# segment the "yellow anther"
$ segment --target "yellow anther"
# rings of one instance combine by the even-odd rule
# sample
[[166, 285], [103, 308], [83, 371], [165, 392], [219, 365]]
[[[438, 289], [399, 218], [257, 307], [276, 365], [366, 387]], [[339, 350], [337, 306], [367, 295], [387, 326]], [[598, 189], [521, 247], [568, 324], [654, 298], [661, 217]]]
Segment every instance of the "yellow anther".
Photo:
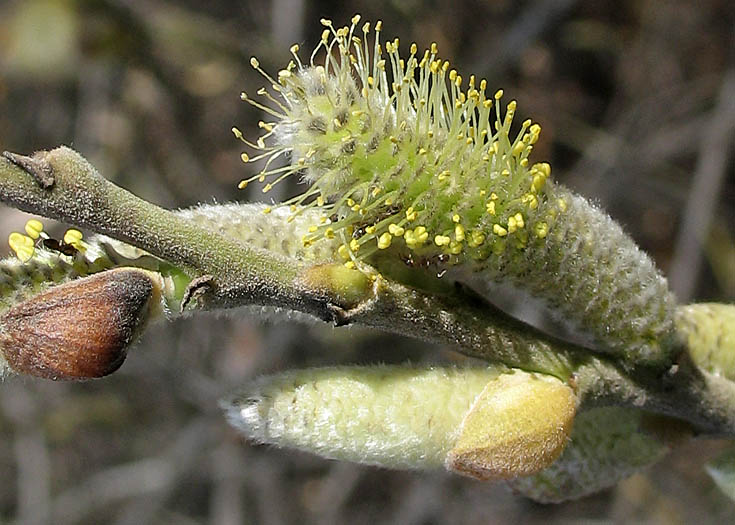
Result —
[[483, 101], [483, 106], [485, 109], [489, 109], [492, 105], [493, 101], [488, 99], [488, 100]]
[[416, 247], [417, 243], [416, 239], [414, 235], [414, 231], [409, 229], [410, 230], [406, 230], [404, 236], [404, 240], [406, 244], [409, 248], [413, 248]]
[[355, 14], [352, 18], [351, 20], [352, 24], [357, 25], [359, 22], [361, 18], [361, 15], [359, 14]]
[[487, 213], [494, 216], [496, 213], [496, 206], [495, 201], [490, 200], [486, 205], [486, 209]]
[[417, 45], [416, 43], [412, 43], [410, 47], [410, 52], [413, 56], [414, 55], [417, 53]]
[[541, 239], [545, 238], [547, 236], [548, 232], [548, 224], [545, 222], [540, 222], [535, 225], [534, 229], [537, 237]]
[[348, 260], [350, 258], [349, 255], [349, 251], [347, 246], [343, 244], [344, 245], [340, 245], [337, 251], [339, 256], [343, 258], [344, 260]]
[[351, 210], [355, 212], [360, 211], [361, 208], [359, 204], [356, 204], [351, 207]]
[[399, 226], [395, 224], [390, 224], [388, 227], [388, 232], [389, 230], [390, 234], [396, 237], [401, 237], [405, 232], [404, 228]]
[[462, 244], [459, 242], [455, 241], [451, 241], [449, 245], [449, 252], [452, 254], [456, 255], [462, 252]]
[[385, 201], [385, 205], [387, 206], [391, 206], [393, 203], [393, 199], [391, 198], [387, 198]]
[[346, 200], [348, 206], [350, 206], [350, 207], [355, 205], [355, 201], [351, 198], [348, 198], [347, 201]]
[[532, 186], [531, 187], [532, 191], [538, 192], [539, 191], [543, 188], [545, 184], [546, 178], [544, 175], [540, 174], [533, 176]]
[[378, 61], [376, 65], [377, 65], [378, 69], [383, 70], [385, 70], [385, 66], [386, 62], [385, 59], [382, 59]]
[[447, 236], [440, 235], [436, 235], [434, 239], [435, 244], [438, 246], [448, 246], [451, 241], [451, 239]]
[[375, 28], [376, 31], [381, 31], [382, 29], [382, 20], [378, 20], [376, 23]]
[[371, 193], [372, 196], [375, 197], [381, 193], [382, 191], [383, 190], [379, 187], [377, 187], [373, 189]]
[[322, 216], [321, 218], [320, 216], [319, 222], [320, 224], [324, 224], [327, 223], [328, 219], [326, 216]]
[[424, 155], [428, 152], [427, 151], [425, 148], [421, 147], [418, 152], [419, 155]]
[[433, 54], [437, 54], [438, 52], [438, 46], [436, 42], [432, 42], [431, 45], [431, 53]]
[[523, 167], [526, 167], [528, 164], [528, 158], [524, 158], [520, 160], [519, 165]]
[[355, 269], [355, 263], [352, 261], [348, 261], [344, 263], [344, 266], [349, 269]]
[[[231, 130], [233, 134], [236, 138], [241, 139], [243, 138], [243, 134], [242, 133], [237, 127], [233, 127]], [[244, 93], [240, 96], [244, 95]]]
[[43, 224], [39, 220], [35, 219], [30, 219], [25, 225], [25, 230], [28, 236], [33, 239], [38, 239], [43, 231]]
[[504, 93], [502, 89], [498, 89], [494, 95], [495, 100], [500, 100], [498, 99], [502, 98], [503, 94]]
[[523, 216], [520, 212], [519, 212], [514, 215], [514, 216], [517, 228], [524, 228], [525, 224], [525, 222]]
[[428, 240], [428, 233], [425, 227], [423, 226], [419, 226], [414, 229], [414, 235], [417, 240], [418, 241], [422, 243]]
[[246, 188], [249, 182], [248, 180], [241, 180], [238, 185], [238, 189], [242, 189], [241, 190]]
[[470, 239], [467, 243], [472, 247], [476, 247], [482, 245], [485, 240], [485, 235], [482, 233], [477, 231], [473, 231], [471, 235]]
[[250, 161], [250, 158], [248, 154], [246, 153], [242, 153], [240, 157], [242, 161], [242, 162], [247, 163]]
[[80, 245], [83, 238], [82, 232], [76, 229], [68, 229], [63, 236], [63, 240], [66, 244], [70, 244], [75, 246]]
[[391, 244], [392, 239], [392, 235], [388, 232], [384, 232], [378, 239], [377, 244], [379, 249], [387, 249]]
[[565, 212], [567, 209], [567, 203], [565, 199], [561, 198], [556, 202], [558, 202], [558, 206], [560, 210], [560, 211]]
[[455, 229], [455, 240], [459, 242], [464, 241], [465, 239], [465, 232], [464, 227], [460, 224], [456, 224]]
[[251, 57], [250, 62], [251, 66], [254, 68], [258, 68], [260, 64], [259, 63], [258, 59], [255, 57]]
[[272, 212], [272, 208], [270, 206], [265, 208], [264, 207], [263, 212], [264, 214], [268, 214]]
[[351, 251], [353, 252], [357, 252], [358, 251], [360, 247], [360, 243], [356, 240], [358, 239], [352, 239], [349, 246]]
[[508, 234], [508, 230], [507, 230], [502, 226], [499, 224], [494, 224], [493, 227], [493, 232], [497, 235], [501, 237], [503, 237], [507, 235]]
[[325, 202], [325, 200], [323, 196], [321, 195], [319, 195], [316, 200], [317, 207], [318, 206], [323, 206]]
[[371, 234], [375, 233], [376, 229], [376, 226], [374, 225], [370, 225], [365, 228], [366, 233]]
[[374, 78], [372, 76], [368, 76], [367, 80], [368, 82], [368, 84], [371, 88], [374, 84]]
[[513, 100], [509, 102], [507, 106], [507, 110], [510, 112], [515, 112], [515, 111], [517, 108], [517, 102], [514, 100]]
[[335, 235], [333, 228], [330, 227], [325, 230], [324, 235], [327, 239], [332, 239], [336, 236]]
[[411, 221], [416, 220], [417, 216], [418, 218], [418, 213], [415, 211], [413, 207], [409, 207], [406, 211], [406, 217], [408, 221]]
[[13, 231], [10, 235], [8, 240], [10, 247], [20, 260], [25, 263], [31, 259], [35, 251], [33, 239], [25, 235]]
[[312, 233], [316, 232], [318, 229], [318, 227], [314, 225], [310, 225], [308, 229], [309, 232]]
[[517, 230], [517, 225], [515, 217], [511, 216], [513, 217], [509, 217], [508, 222], [507, 233], [513, 233]]
[[453, 82], [456, 80], [457, 76], [457, 71], [456, 69], [452, 69], [449, 74], [449, 80]]
[[364, 33], [369, 33], [370, 29], [370, 22], [366, 22], [363, 26], [362, 29]]
[[459, 223], [461, 219], [459, 215], [458, 214], [454, 214], [452, 217], [452, 221], [456, 223]]
[[272, 184], [268, 183], [262, 188], [262, 192], [265, 193], [266, 193], [272, 189]]
[[533, 194], [529, 193], [523, 195], [522, 199], [522, 203], [526, 204], [529, 208], [533, 210], [537, 208], [538, 206], [538, 201], [537, 197]]
[[522, 153], [525, 146], [523, 143], [519, 141], [513, 148], [511, 152], [514, 156], [518, 157]]

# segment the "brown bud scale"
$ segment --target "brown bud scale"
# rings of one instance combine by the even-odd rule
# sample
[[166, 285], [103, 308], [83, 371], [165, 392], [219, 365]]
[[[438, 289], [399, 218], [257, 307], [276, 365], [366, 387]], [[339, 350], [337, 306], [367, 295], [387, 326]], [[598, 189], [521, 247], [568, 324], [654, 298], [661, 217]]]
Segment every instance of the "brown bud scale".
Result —
[[154, 286], [150, 277], [144, 271], [129, 269], [118, 269], [103, 272], [54, 287], [10, 308], [0, 318], [0, 348], [10, 368], [18, 373], [56, 380], [76, 380], [101, 377], [116, 371], [124, 361], [129, 344], [133, 342], [145, 322]]

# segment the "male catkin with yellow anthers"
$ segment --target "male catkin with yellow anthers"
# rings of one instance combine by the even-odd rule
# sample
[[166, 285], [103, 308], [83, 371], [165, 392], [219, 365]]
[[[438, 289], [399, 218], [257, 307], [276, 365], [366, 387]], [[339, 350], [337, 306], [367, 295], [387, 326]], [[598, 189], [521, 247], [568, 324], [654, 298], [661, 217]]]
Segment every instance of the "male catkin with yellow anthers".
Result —
[[[510, 130], [517, 109], [515, 100], [502, 107], [503, 90], [486, 96], [486, 81], [463, 77], [439, 56], [436, 43], [421, 54], [416, 44], [401, 58], [398, 39], [381, 43], [382, 23], [358, 25], [361, 17], [355, 16], [349, 26], [338, 28], [325, 19], [322, 37], [306, 64], [299, 58], [299, 45], [290, 48], [294, 59], [274, 78], [263, 71], [255, 57], [250, 62], [270, 84], [257, 92], [267, 100], [263, 104], [242, 93], [242, 99], [273, 116], [273, 122], [259, 122], [265, 133], [252, 143], [235, 127], [233, 133], [255, 151], [241, 155], [245, 162], [264, 161], [263, 170], [240, 183], [241, 188], [256, 180], [264, 183], [263, 193], [290, 175], [302, 176], [311, 185], [303, 194], [285, 203], [294, 217], [312, 208], [322, 212], [301, 241], [307, 246], [321, 239], [338, 240], [338, 252], [349, 268], [364, 260], [391, 277], [401, 280], [405, 264], [436, 275], [452, 269], [451, 276], [484, 293], [495, 282], [507, 283], [546, 302], [548, 306], [592, 339], [599, 349], [620, 355], [632, 362], [666, 362], [674, 343], [672, 315], [675, 303], [665, 281], [653, 264], [612, 219], [583, 199], [549, 180], [551, 168], [546, 162], [532, 163], [528, 158], [540, 134], [540, 126], [526, 119], [516, 134]], [[280, 157], [291, 157], [286, 166], [273, 167]]]

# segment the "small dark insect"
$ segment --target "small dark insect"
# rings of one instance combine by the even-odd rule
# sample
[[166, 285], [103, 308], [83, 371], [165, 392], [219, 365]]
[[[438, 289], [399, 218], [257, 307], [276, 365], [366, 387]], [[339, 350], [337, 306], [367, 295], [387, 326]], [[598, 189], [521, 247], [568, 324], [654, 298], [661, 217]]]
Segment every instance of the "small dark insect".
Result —
[[51, 238], [47, 238], [42, 240], [42, 244], [44, 248], [51, 250], [56, 251], [68, 256], [74, 256], [78, 253], [78, 249], [71, 244]]

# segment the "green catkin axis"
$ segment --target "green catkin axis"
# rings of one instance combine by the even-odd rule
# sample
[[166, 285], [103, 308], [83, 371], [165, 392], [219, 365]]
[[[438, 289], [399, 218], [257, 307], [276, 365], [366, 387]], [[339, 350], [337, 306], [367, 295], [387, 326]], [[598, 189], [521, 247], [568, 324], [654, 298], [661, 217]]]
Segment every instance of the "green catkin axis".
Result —
[[[440, 57], [435, 43], [421, 55], [412, 43], [408, 57], [401, 58], [398, 39], [380, 44], [382, 23], [375, 24], [373, 38], [369, 22], [358, 29], [359, 15], [348, 26], [336, 29], [328, 19], [320, 42], [305, 65], [298, 56], [298, 45], [291, 48], [294, 59], [275, 79], [263, 71], [255, 57], [250, 62], [267, 79], [275, 95], [264, 87], [257, 92], [269, 101], [263, 105], [243, 93], [243, 99], [274, 116], [274, 122], [259, 122], [265, 133], [252, 143], [235, 127], [232, 132], [257, 153], [242, 155], [244, 162], [266, 160], [262, 171], [240, 183], [264, 182], [263, 193], [288, 176], [299, 175], [311, 186], [301, 195], [283, 204], [294, 220], [307, 210], [318, 214], [301, 241], [306, 248], [323, 239], [338, 242], [337, 253], [349, 268], [361, 259], [391, 278], [423, 287], [428, 280], [409, 277], [418, 273], [458, 280], [493, 299], [493, 287], [500, 282], [540, 300], [585, 336], [590, 345], [634, 363], [666, 366], [674, 351], [674, 299], [664, 278], [651, 261], [610, 217], [581, 197], [550, 181], [550, 166], [546, 163], [530, 164], [529, 157], [541, 128], [527, 119], [516, 134], [511, 131], [517, 104], [513, 100], [501, 109], [502, 89], [488, 98], [485, 81], [471, 76], [463, 88], [463, 78]], [[285, 166], [272, 167], [279, 159], [291, 157]], [[325, 58], [318, 64], [315, 59], [323, 47]]]

